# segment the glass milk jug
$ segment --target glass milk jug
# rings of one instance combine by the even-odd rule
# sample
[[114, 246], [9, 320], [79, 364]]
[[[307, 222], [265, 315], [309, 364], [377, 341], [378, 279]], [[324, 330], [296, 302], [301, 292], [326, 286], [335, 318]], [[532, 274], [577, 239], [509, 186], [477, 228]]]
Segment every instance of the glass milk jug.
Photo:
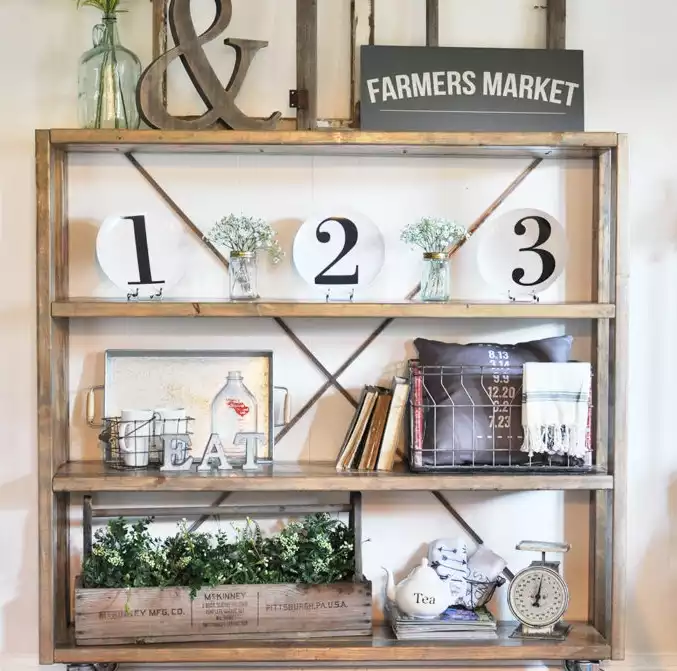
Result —
[[225, 385], [215, 397], [212, 403], [212, 433], [218, 434], [229, 462], [233, 466], [240, 466], [246, 462], [246, 448], [245, 444], [234, 446], [234, 436], [240, 432], [257, 432], [257, 400], [244, 384], [241, 371], [230, 371]]

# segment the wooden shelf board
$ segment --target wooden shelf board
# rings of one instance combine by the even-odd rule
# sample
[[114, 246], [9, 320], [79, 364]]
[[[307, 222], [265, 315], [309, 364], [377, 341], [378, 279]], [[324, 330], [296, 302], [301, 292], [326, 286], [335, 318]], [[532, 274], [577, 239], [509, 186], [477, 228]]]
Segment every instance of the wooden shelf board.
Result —
[[456, 301], [441, 303], [426, 303], [414, 301], [400, 301], [384, 303], [368, 302], [346, 302], [265, 300], [249, 301], [129, 301], [122, 299], [70, 298], [52, 303], [52, 316], [72, 318], [133, 317], [331, 317], [383, 318], [404, 317], [443, 318], [523, 318], [546, 319], [581, 319], [612, 318], [615, 313], [614, 305], [593, 303], [522, 303], [516, 302], [494, 303], [471, 303]]
[[582, 132], [560, 133], [520, 133], [374, 132], [354, 130], [344, 131], [237, 131], [224, 130], [187, 132], [182, 131], [53, 129], [49, 132], [52, 144], [67, 151], [127, 152], [137, 151], [174, 152], [271, 153], [282, 154], [402, 155], [429, 156], [442, 155], [571, 157], [596, 156], [601, 150], [618, 146], [617, 133], [588, 133]]
[[68, 462], [59, 468], [53, 480], [53, 490], [59, 492], [140, 491], [334, 491], [516, 491], [539, 490], [604, 490], [613, 488], [613, 476], [601, 473], [573, 474], [513, 474], [497, 473], [477, 474], [411, 473], [404, 470], [389, 472], [337, 472], [333, 463], [318, 462], [301, 464], [278, 462], [272, 465], [263, 465], [260, 472], [236, 470], [214, 474], [191, 471], [175, 472], [116, 470], [98, 461]]
[[154, 663], [158, 664], [179, 663], [275, 663], [295, 665], [299, 663], [338, 663], [353, 664], [414, 663], [418, 666], [461, 661], [602, 660], [610, 658], [610, 646], [594, 628], [586, 624], [575, 624], [567, 639], [561, 642], [541, 641], [525, 641], [508, 637], [516, 625], [507, 622], [499, 624], [499, 638], [493, 641], [440, 642], [414, 641], [396, 641], [386, 626], [375, 627], [373, 637], [271, 641], [263, 645], [258, 641], [247, 641], [187, 644], [77, 647], [73, 644], [58, 646], [55, 651], [55, 663]]

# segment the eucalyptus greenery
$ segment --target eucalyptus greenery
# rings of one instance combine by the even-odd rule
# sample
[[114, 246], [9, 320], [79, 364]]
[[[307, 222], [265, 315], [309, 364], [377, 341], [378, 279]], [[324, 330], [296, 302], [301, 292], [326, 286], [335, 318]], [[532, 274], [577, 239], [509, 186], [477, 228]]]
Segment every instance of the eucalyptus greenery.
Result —
[[110, 15], [128, 11], [125, 9], [120, 9], [120, 6], [124, 0], [75, 0], [76, 6], [79, 10], [82, 7], [93, 7], [104, 13]]
[[130, 524], [123, 517], [110, 521], [106, 527], [97, 531], [91, 554], [83, 561], [82, 580], [85, 588], [114, 588], [182, 586], [190, 588], [193, 598], [202, 587], [233, 584], [258, 584], [287, 583], [326, 584], [352, 578], [354, 571], [354, 535], [344, 523], [325, 514], [314, 514], [296, 522], [290, 522], [277, 534], [264, 537], [259, 526], [251, 520], [230, 534], [223, 531], [215, 533], [191, 533], [184, 520], [176, 534], [163, 540], [151, 536], [148, 530], [152, 517]]
[[443, 218], [423, 217], [418, 221], [404, 227], [400, 236], [401, 241], [414, 247], [418, 247], [427, 253], [445, 253], [453, 245], [467, 237], [467, 230], [461, 225]]
[[237, 252], [253, 252], [264, 251], [268, 253], [273, 263], [279, 262], [283, 256], [282, 250], [276, 238], [274, 229], [263, 219], [241, 215], [230, 214], [214, 224], [205, 237], [215, 245]]
[[111, 15], [113, 14], [128, 11], [120, 8], [123, 0], [76, 0], [76, 5], [78, 9], [84, 6], [92, 7], [101, 11], [105, 15]]

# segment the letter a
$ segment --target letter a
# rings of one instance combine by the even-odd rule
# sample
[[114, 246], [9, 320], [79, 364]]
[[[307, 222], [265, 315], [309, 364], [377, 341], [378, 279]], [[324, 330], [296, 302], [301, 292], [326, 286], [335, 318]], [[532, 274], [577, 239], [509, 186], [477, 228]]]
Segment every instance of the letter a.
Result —
[[211, 434], [203, 456], [202, 461], [198, 467], [198, 471], [203, 472], [212, 470], [214, 464], [218, 470], [232, 470], [232, 466], [228, 462], [223, 446], [218, 434]]

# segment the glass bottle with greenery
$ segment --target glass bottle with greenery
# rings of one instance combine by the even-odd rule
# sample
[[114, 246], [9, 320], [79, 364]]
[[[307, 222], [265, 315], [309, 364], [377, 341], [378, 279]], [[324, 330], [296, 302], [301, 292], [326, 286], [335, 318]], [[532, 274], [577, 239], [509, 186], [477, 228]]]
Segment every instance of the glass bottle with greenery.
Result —
[[117, 15], [124, 10], [119, 7], [122, 0], [76, 0], [78, 8], [85, 6], [96, 8], [102, 12], [102, 22], [93, 27], [93, 48], [84, 53], [79, 62], [78, 81], [78, 113], [80, 125], [85, 128], [101, 128], [134, 129], [139, 128], [140, 120], [136, 102], [136, 87], [141, 74], [141, 63], [135, 54], [120, 43], [117, 24]]

